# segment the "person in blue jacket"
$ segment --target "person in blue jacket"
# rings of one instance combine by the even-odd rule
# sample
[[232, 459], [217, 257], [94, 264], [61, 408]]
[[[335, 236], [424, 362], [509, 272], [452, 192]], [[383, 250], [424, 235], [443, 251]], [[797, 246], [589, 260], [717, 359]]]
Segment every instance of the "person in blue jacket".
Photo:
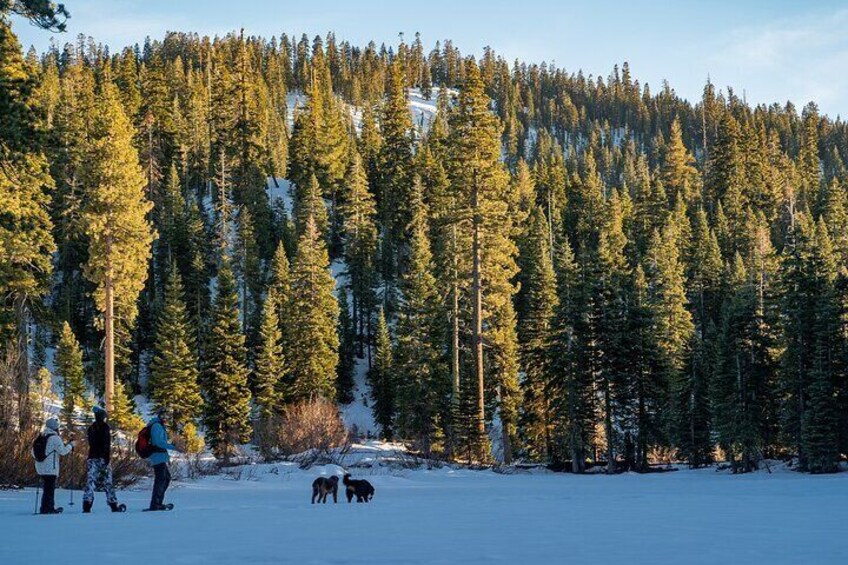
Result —
[[170, 460], [169, 450], [176, 450], [175, 446], [168, 441], [166, 426], [166, 415], [161, 411], [149, 421], [151, 441], [154, 451], [147, 460], [152, 465], [154, 472], [154, 482], [151, 501], [149, 510], [154, 511], [171, 509], [172, 505], [164, 505], [164, 497], [170, 483], [171, 477], [168, 465]]

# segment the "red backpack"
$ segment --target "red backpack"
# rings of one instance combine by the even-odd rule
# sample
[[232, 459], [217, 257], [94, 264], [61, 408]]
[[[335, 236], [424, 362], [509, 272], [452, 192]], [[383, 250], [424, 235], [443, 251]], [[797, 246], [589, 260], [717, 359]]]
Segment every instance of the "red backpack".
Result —
[[136, 452], [141, 458], [146, 459], [150, 457], [156, 450], [152, 443], [150, 425], [143, 427], [138, 433], [135, 448]]

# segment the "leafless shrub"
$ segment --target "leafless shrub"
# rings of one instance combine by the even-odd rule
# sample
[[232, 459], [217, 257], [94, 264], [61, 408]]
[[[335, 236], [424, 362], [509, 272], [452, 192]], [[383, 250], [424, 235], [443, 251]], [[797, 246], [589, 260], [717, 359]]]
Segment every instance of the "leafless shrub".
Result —
[[220, 462], [201, 453], [193, 453], [186, 455], [172, 465], [172, 474], [176, 480], [188, 479], [193, 480], [216, 474], [220, 471], [221, 467]]
[[666, 446], [655, 446], [649, 449], [648, 456], [649, 463], [653, 465], [670, 465], [674, 462], [676, 450], [674, 448]]
[[[124, 445], [115, 447], [113, 445], [111, 460], [114, 485], [118, 488], [126, 488], [135, 484], [142, 478], [150, 474], [149, 465], [137, 455], [132, 445]], [[79, 482], [76, 484], [84, 485], [86, 468], [84, 464], [79, 466], [83, 474], [78, 477]], [[84, 458], [84, 452], [80, 454]]]
[[37, 433], [35, 429], [25, 431], [17, 430], [10, 426], [5, 426], [0, 431], [0, 475], [0, 484], [7, 488], [12, 488], [20, 486], [34, 486], [38, 481], [31, 452], [31, 444]]
[[230, 480], [237, 481], [249, 481], [256, 480], [257, 471], [257, 467], [253, 465], [240, 465], [242, 466], [231, 467], [224, 470], [223, 473], [224, 477]]
[[282, 414], [271, 416], [259, 425], [257, 431], [257, 442], [261, 447], [266, 460], [276, 456], [289, 457], [299, 454], [298, 461], [303, 465], [312, 465], [324, 460], [328, 463], [335, 463], [340, 454], [331, 452], [336, 448], [348, 445], [348, 434], [335, 403], [322, 399], [316, 399], [299, 402], [286, 407]]

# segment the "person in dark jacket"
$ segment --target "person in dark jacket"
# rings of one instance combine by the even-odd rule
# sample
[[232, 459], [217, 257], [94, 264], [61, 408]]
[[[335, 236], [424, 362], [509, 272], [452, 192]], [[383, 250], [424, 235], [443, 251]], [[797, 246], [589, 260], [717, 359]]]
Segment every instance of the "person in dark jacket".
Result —
[[87, 435], [89, 446], [89, 452], [87, 462], [87, 477], [83, 500], [83, 513], [90, 513], [94, 499], [94, 493], [98, 486], [106, 493], [107, 503], [113, 512], [122, 512], [126, 510], [125, 504], [118, 504], [113, 485], [112, 469], [110, 464], [111, 446], [111, 431], [107, 421], [107, 414], [105, 410], [99, 407], [94, 407], [95, 422], [88, 428]]
[[168, 465], [170, 459], [169, 450], [176, 450], [175, 446], [168, 441], [166, 426], [166, 414], [160, 410], [149, 422], [151, 441], [155, 451], [147, 460], [154, 469], [154, 482], [150, 506], [149, 510], [154, 511], [171, 509], [173, 505], [164, 505], [164, 497], [170, 483], [171, 477]]

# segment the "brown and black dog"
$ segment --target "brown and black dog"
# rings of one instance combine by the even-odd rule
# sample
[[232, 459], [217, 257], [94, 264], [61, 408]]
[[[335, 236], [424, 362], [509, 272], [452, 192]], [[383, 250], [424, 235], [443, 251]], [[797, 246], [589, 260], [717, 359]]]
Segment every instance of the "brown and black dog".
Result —
[[346, 496], [349, 504], [355, 495], [358, 503], [367, 503], [372, 499], [375, 491], [374, 487], [366, 480], [355, 480], [351, 479], [349, 474], [344, 474], [343, 483], [346, 487]]
[[327, 501], [328, 494], [332, 493], [334, 503], [337, 503], [338, 484], [339, 480], [337, 476], [332, 476], [328, 478], [323, 477], [316, 478], [312, 485], [312, 504], [316, 503], [316, 496], [319, 503], [326, 503]]

